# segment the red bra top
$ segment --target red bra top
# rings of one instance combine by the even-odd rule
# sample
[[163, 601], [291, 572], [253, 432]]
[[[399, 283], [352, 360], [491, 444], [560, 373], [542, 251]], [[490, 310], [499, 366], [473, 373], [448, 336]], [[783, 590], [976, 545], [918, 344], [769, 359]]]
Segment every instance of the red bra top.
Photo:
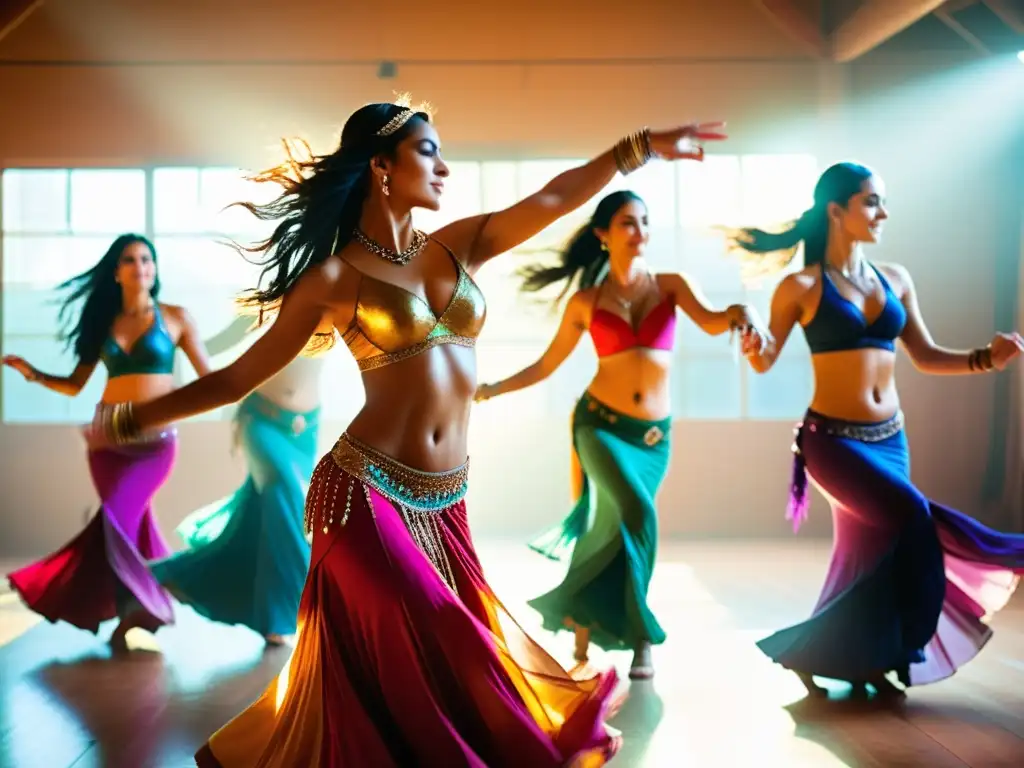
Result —
[[666, 297], [645, 316], [635, 332], [628, 320], [607, 310], [597, 308], [593, 310], [590, 327], [590, 333], [597, 355], [601, 358], [633, 348], [642, 348], [660, 350], [672, 350], [674, 345], [676, 318], [675, 303], [672, 297]]

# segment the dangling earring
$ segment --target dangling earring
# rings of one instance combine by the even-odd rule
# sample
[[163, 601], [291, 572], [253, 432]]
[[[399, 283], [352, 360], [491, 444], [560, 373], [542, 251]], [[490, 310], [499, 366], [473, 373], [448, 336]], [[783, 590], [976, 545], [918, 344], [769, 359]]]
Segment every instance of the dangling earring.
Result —
[[605, 241], [601, 241], [601, 250], [607, 253], [609, 249], [607, 244]]
[[390, 196], [389, 185], [389, 177], [384, 175], [382, 182], [382, 191], [385, 196]]

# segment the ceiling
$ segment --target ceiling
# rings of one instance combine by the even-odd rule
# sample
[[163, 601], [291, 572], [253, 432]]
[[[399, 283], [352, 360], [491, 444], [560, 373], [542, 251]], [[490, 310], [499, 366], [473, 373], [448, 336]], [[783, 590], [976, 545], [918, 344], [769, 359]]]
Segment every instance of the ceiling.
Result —
[[816, 57], [842, 62], [853, 61], [871, 52], [916, 52], [936, 50], [962, 50], [983, 55], [998, 55], [1024, 50], [1024, 0], [754, 0], [774, 22]]
[[[760, 8], [771, 22], [784, 31], [806, 54], [826, 60], [849, 62], [871, 53], [941, 51], [962, 51], [984, 56], [1024, 51], [1024, 0], [729, 0], [752, 4]], [[0, 4], [0, 41], [29, 16], [46, 0], [3, 0]], [[669, 0], [674, 6], [681, 0]]]

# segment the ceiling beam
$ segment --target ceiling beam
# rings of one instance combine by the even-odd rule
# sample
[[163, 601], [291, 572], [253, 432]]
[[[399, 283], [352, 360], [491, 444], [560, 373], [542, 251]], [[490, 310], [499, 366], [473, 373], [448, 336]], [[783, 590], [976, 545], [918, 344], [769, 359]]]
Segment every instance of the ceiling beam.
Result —
[[18, 26], [42, 4], [44, 0], [9, 0], [0, 4], [0, 42]]
[[985, 55], [990, 55], [991, 51], [986, 47], [984, 43], [959, 22], [943, 8], [935, 11], [934, 15], [973, 48]]
[[818, 58], [827, 58], [829, 49], [828, 41], [822, 31], [820, 20], [809, 10], [807, 2], [800, 4], [794, 0], [753, 0], [753, 4], [765, 13], [775, 25], [806, 52]]
[[991, 12], [995, 15], [1015, 32], [1020, 35], [1024, 35], [1024, 3], [1019, 2], [1014, 3], [1009, 0], [984, 0], [984, 4], [989, 8]]
[[832, 57], [839, 62], [849, 62], [868, 52], [943, 5], [946, 0], [865, 0], [832, 34]]

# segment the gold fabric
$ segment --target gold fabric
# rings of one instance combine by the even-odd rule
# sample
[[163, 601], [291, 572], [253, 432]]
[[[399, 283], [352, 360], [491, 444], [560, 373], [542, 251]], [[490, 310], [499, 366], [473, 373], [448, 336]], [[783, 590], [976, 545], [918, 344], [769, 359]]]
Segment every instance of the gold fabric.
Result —
[[437, 317], [424, 299], [403, 288], [362, 274], [353, 323], [342, 336], [361, 371], [372, 370], [414, 356], [440, 344], [455, 344], [472, 348], [482, 329], [486, 315], [486, 305], [482, 293], [455, 256], [448, 251], [459, 273], [453, 295], [441, 316]]

